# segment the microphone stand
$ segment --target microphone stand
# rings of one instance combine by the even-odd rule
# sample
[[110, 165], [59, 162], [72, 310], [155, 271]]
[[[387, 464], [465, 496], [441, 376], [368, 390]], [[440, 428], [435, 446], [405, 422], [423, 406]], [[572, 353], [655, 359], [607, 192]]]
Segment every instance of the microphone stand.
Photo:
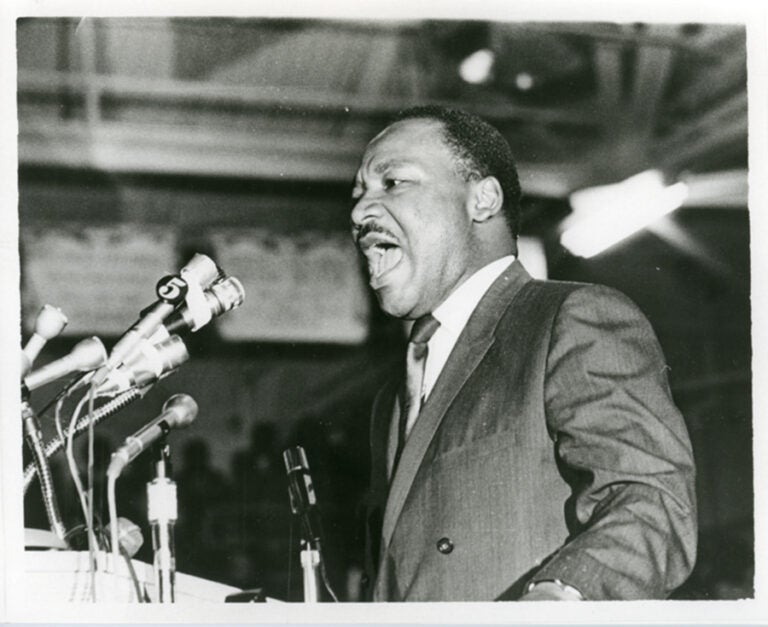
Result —
[[52, 475], [46, 454], [43, 445], [41, 428], [38, 417], [28, 402], [26, 386], [22, 386], [22, 400], [21, 411], [24, 435], [24, 439], [33, 457], [35, 467], [40, 478], [41, 490], [46, 513], [51, 529], [58, 538], [66, 542], [66, 529], [61, 518], [54, 490]]
[[148, 517], [151, 527], [154, 556], [155, 583], [158, 591], [158, 603], [174, 603], [175, 569], [174, 527], [177, 518], [177, 501], [176, 484], [168, 476], [168, 468], [170, 464], [170, 449], [164, 437], [155, 448], [156, 454], [155, 465], [156, 477], [147, 484], [148, 510]]
[[320, 559], [320, 555], [319, 544], [312, 541], [303, 540], [300, 554], [300, 558], [303, 572], [303, 581], [304, 603], [319, 603], [321, 582], [319, 577]]
[[303, 581], [304, 603], [316, 603], [320, 601], [321, 578], [324, 574], [320, 548], [321, 538], [320, 520], [317, 516], [315, 495], [305, 451], [300, 445], [284, 450], [283, 458], [287, 472], [290, 502], [292, 513], [300, 518], [302, 530], [302, 547], [300, 558], [303, 574]]

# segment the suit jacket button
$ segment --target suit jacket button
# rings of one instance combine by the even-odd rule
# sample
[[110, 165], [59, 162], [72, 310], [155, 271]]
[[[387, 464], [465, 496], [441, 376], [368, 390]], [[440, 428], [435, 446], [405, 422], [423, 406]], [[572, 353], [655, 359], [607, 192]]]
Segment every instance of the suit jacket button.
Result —
[[444, 537], [437, 541], [437, 550], [441, 553], [446, 555], [451, 553], [454, 548], [454, 544], [448, 537]]

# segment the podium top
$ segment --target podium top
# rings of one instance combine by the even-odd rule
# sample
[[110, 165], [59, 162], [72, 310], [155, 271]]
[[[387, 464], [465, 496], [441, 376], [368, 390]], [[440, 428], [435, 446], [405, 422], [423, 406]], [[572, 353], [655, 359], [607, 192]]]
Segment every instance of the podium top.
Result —
[[[85, 551], [27, 551], [24, 556], [25, 566], [23, 593], [30, 603], [53, 602], [76, 602], [91, 603], [93, 599], [93, 588], [89, 564], [89, 553]], [[96, 602], [119, 603], [134, 603], [138, 601], [133, 583], [125, 560], [121, 559], [116, 568], [111, 565], [111, 555], [98, 551], [95, 581]], [[226, 596], [240, 592], [238, 588], [183, 573], [176, 573], [174, 592], [176, 604], [188, 605], [203, 603], [224, 603]], [[157, 597], [153, 566], [137, 560], [130, 560], [140, 585], [154, 601]]]
[[53, 532], [49, 530], [32, 528], [25, 528], [24, 533], [25, 549], [53, 549], [64, 550], [68, 549], [68, 545]]

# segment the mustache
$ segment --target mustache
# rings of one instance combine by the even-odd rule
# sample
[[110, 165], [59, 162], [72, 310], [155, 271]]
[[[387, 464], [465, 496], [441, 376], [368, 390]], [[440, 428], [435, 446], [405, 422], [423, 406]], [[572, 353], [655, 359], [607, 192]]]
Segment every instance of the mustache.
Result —
[[396, 235], [390, 231], [390, 230], [376, 222], [369, 221], [364, 223], [359, 227], [353, 225], [352, 229], [353, 231], [353, 236], [355, 243], [359, 244], [360, 240], [368, 234], [371, 233], [379, 233], [387, 236], [393, 239], [397, 239]]

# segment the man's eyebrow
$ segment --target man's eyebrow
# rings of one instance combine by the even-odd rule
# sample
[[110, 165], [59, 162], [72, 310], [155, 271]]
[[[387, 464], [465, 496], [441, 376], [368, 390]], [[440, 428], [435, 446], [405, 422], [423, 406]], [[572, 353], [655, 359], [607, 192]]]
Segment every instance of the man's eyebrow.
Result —
[[374, 173], [379, 174], [383, 174], [388, 168], [404, 165], [409, 165], [411, 162], [405, 159], [388, 159], [377, 164], [373, 169]]
[[[381, 175], [391, 168], [399, 166], [410, 165], [412, 162], [406, 159], [398, 158], [394, 158], [392, 159], [388, 159], [378, 163], [372, 168], [373, 173], [377, 175]], [[351, 191], [353, 195], [361, 188], [366, 188], [362, 167], [356, 174], [352, 182], [352, 189]]]

